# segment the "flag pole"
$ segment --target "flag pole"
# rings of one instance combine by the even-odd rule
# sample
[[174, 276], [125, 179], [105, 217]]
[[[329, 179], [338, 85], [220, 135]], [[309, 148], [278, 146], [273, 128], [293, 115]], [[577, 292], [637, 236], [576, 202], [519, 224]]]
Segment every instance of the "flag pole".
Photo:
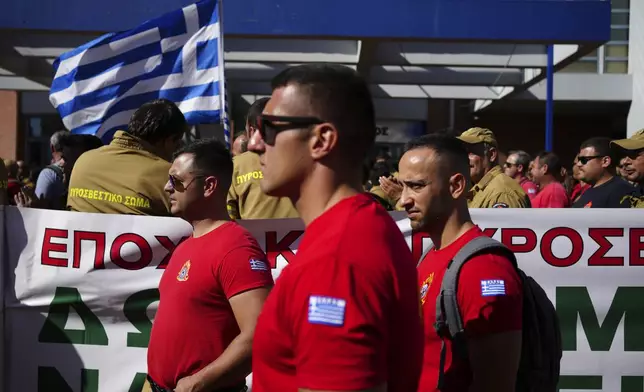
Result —
[[226, 146], [230, 149], [231, 141], [230, 120], [228, 117], [228, 103], [226, 91], [225, 74], [224, 70], [225, 66], [224, 53], [224, 29], [223, 25], [224, 21], [223, 10], [223, 0], [217, 0], [217, 8], [219, 24], [218, 53], [218, 66], [219, 74], [220, 96], [220, 118], [224, 131], [224, 138]]

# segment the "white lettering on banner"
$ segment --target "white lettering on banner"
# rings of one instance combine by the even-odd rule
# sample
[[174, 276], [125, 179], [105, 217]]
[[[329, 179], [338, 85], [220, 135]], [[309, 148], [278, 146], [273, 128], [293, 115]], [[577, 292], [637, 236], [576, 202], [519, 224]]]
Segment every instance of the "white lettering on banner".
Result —
[[[12, 339], [6, 339], [3, 354], [5, 364], [6, 392], [26, 392], [50, 390], [78, 390], [97, 392], [140, 390], [146, 371], [146, 348], [158, 301], [158, 282], [170, 253], [190, 233], [191, 227], [181, 219], [114, 215], [98, 215], [9, 207], [3, 216], [7, 242], [2, 243], [7, 256], [2, 272], [7, 274], [4, 303], [5, 331]], [[542, 285], [555, 304], [560, 318], [564, 351], [561, 385], [562, 390], [586, 389], [613, 392], [641, 391], [644, 384], [644, 303], [638, 300], [644, 296], [644, 226], [644, 212], [637, 210], [584, 211], [532, 210], [473, 210], [473, 217], [486, 233], [500, 240], [514, 250], [523, 269]], [[303, 230], [300, 220], [242, 221], [266, 251], [268, 265], [276, 277], [296, 253]], [[417, 257], [430, 242], [421, 235], [411, 236], [408, 220], [401, 213], [391, 213]], [[495, 282], [486, 282], [485, 292], [501, 293], [501, 287]], [[331, 323], [339, 324], [341, 307], [339, 301], [331, 317]]]

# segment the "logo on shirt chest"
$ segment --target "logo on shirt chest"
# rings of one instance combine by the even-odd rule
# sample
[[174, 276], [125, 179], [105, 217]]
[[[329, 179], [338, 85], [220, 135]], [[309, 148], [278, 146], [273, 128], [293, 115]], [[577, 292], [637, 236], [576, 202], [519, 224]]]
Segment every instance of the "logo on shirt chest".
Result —
[[423, 282], [420, 289], [420, 294], [421, 304], [425, 304], [427, 294], [432, 283], [434, 278], [434, 273], [432, 272]]
[[190, 260], [189, 260], [184, 263], [184, 264], [179, 272], [177, 276], [177, 280], [180, 281], [187, 281], [189, 277], [189, 270], [191, 265]]

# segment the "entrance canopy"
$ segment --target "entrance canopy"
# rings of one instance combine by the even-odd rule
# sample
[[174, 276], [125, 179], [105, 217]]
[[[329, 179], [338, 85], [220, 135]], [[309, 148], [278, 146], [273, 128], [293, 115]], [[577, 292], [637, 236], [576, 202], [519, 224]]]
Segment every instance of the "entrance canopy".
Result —
[[[521, 93], [545, 78], [547, 62], [547, 45], [554, 44], [554, 72], [592, 51], [610, 39], [610, 2], [601, 0], [449, 0], [402, 0], [397, 2], [381, 0], [337, 0], [315, 1], [289, 0], [223, 0], [224, 17], [226, 76], [229, 92], [248, 101], [270, 94], [269, 80], [288, 65], [312, 62], [335, 62], [355, 67], [370, 82], [379, 118], [427, 120], [427, 99], [470, 99], [475, 110]], [[171, 10], [190, 4], [190, 0], [164, 0], [148, 1], [112, 0], [105, 2], [74, 0], [55, 2], [48, 0], [31, 0], [27, 2], [7, 2], [0, 14], [0, 89], [47, 91], [53, 75], [51, 64], [58, 55], [103, 33], [128, 29]]]

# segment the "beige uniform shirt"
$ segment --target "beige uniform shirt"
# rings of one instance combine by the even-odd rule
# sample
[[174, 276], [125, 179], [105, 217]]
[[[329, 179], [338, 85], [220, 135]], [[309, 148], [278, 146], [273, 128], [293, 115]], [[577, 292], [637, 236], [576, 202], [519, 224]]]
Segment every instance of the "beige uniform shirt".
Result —
[[102, 213], [166, 216], [170, 216], [170, 206], [169, 199], [164, 187], [168, 180], [168, 174], [171, 164], [154, 153], [153, 148], [145, 142], [123, 131], [118, 131], [109, 145], [85, 152], [75, 163], [71, 176], [67, 204], [72, 211]]
[[531, 204], [528, 196], [522, 188], [519, 183], [503, 173], [501, 166], [496, 166], [489, 171], [471, 190], [468, 199], [468, 204], [469, 208], [530, 208]]
[[278, 198], [265, 195], [261, 190], [259, 183], [263, 176], [258, 155], [250, 151], [241, 154], [233, 158], [234, 165], [232, 183], [228, 193], [227, 204], [229, 214], [232, 219], [262, 219], [295, 218], [300, 217], [289, 198]]

